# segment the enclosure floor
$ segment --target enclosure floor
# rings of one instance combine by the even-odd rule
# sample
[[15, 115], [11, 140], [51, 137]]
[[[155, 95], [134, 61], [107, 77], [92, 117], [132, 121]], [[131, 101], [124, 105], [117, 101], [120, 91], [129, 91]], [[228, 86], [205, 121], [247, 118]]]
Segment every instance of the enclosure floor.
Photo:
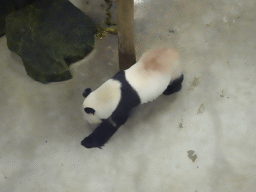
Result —
[[[71, 65], [72, 79], [64, 82], [42, 84], [31, 79], [26, 73], [20, 57], [8, 50], [6, 36], [0, 37], [0, 188], [0, 192], [255, 192], [256, 186], [256, 87], [256, 66], [256, 0], [230, 0], [208, 1], [200, 0], [190, 1], [164, 0], [144, 1], [135, 0], [135, 35], [137, 61], [145, 50], [155, 47], [171, 47], [178, 50], [184, 73], [183, 87], [181, 91], [169, 96], [160, 96], [156, 101], [137, 107], [128, 120], [102, 149], [87, 149], [80, 145], [81, 140], [90, 134], [95, 127], [87, 123], [82, 117], [83, 90], [89, 87], [94, 90], [118, 71], [117, 35], [108, 35], [101, 39], [96, 39], [95, 48], [85, 59]], [[104, 21], [107, 6], [104, 0], [71, 0], [72, 3], [92, 18], [96, 24]], [[115, 2], [111, 9], [113, 22], [116, 22]]]

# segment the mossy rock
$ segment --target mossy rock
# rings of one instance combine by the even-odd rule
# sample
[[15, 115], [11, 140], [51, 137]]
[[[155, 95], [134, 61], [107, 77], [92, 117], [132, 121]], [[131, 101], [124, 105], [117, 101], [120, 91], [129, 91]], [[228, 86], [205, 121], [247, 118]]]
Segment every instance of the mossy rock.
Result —
[[91, 52], [94, 46], [94, 41], [95, 25], [91, 19], [67, 0], [45, 0], [43, 1], [37, 1], [31, 5], [27, 6], [16, 12], [9, 14], [6, 18], [6, 35], [8, 48], [19, 55], [22, 59], [24, 65], [28, 75], [37, 81], [44, 83], [67, 80], [73, 77], [72, 76], [69, 70], [69, 65], [83, 58]]
[[5, 19], [6, 17], [10, 12], [15, 11], [15, 6], [13, 2], [14, 1], [8, 0], [1, 0], [0, 5], [0, 37], [4, 35], [5, 33], [5, 26], [6, 24]]

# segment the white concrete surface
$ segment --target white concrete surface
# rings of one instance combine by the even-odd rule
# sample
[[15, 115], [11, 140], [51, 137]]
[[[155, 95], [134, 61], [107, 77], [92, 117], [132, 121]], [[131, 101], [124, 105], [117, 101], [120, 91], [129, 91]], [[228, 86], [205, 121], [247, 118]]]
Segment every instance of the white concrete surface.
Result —
[[[182, 91], [168, 97], [162, 96], [152, 103], [146, 104], [135, 109], [129, 120], [111, 139], [103, 149], [85, 149], [79, 142], [95, 128], [82, 118], [81, 107], [83, 101], [82, 92], [87, 87], [96, 88], [118, 71], [117, 36], [108, 35], [101, 40], [96, 40], [96, 48], [89, 56], [71, 66], [73, 77], [70, 81], [46, 84], [36, 82], [27, 76], [20, 57], [8, 50], [5, 36], [0, 38], [0, 186], [0, 192], [254, 192], [256, 188], [256, 107], [255, 102], [256, 66], [256, 0], [220, 0], [214, 1], [192, 0], [155, 0], [149, 1], [135, 0], [135, 22], [137, 59], [148, 49], [155, 47], [169, 46], [179, 51], [185, 77]], [[72, 0], [71, 2], [91, 17], [96, 22], [104, 21], [104, 13], [99, 4], [107, 4], [102, 0], [97, 3], [90, 0], [88, 6], [85, 0]], [[115, 17], [115, 5], [111, 10]]]

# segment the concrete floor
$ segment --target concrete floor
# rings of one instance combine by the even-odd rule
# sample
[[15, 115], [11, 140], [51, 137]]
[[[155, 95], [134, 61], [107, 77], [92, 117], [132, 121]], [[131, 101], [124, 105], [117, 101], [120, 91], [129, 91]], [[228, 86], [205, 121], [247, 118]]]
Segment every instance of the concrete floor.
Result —
[[[169, 46], [179, 51], [185, 75], [182, 91], [168, 97], [162, 96], [155, 101], [136, 108], [128, 121], [111, 139], [103, 149], [86, 149], [80, 145], [80, 141], [96, 127], [84, 121], [81, 111], [83, 89], [89, 87], [95, 89], [118, 71], [117, 36], [111, 35], [96, 40], [96, 48], [89, 56], [71, 66], [73, 77], [70, 81], [46, 84], [37, 83], [27, 75], [20, 58], [8, 50], [5, 36], [0, 38], [0, 184], [0, 192], [145, 192], [254, 192], [256, 188], [256, 119], [255, 90], [256, 78], [255, 72], [256, 50], [256, 0], [227, 0], [207, 1], [173, 0], [151, 1], [135, 0], [135, 22], [137, 59], [148, 49], [155, 47]], [[72, 0], [71, 2], [87, 14], [97, 23], [105, 19], [104, 13], [99, 4], [107, 4], [102, 0], [97, 1], [87, 0], [89, 5], [83, 0]], [[111, 10], [115, 21], [115, 5]]]

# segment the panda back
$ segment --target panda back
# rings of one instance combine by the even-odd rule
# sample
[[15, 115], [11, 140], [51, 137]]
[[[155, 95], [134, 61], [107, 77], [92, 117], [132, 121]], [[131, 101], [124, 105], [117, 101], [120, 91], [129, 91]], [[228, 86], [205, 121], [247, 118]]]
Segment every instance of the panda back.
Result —
[[141, 99], [141, 103], [146, 103], [154, 100], [163, 93], [171, 81], [178, 77], [182, 73], [179, 65], [178, 58], [178, 54], [175, 50], [171, 49], [156, 49], [150, 50], [142, 55], [142, 56], [138, 62], [125, 71], [125, 75], [127, 80], [131, 86], [135, 89]]
[[141, 70], [138, 74], [138, 68], [141, 66], [135, 66], [129, 70], [125, 71], [125, 73], [127, 80], [131, 86], [135, 89], [140, 98], [141, 102], [141, 104], [151, 101], [155, 100], [158, 96], [162, 94], [163, 92], [167, 87], [171, 79], [171, 76], [167, 74], [164, 75], [158, 72], [146, 71]]

